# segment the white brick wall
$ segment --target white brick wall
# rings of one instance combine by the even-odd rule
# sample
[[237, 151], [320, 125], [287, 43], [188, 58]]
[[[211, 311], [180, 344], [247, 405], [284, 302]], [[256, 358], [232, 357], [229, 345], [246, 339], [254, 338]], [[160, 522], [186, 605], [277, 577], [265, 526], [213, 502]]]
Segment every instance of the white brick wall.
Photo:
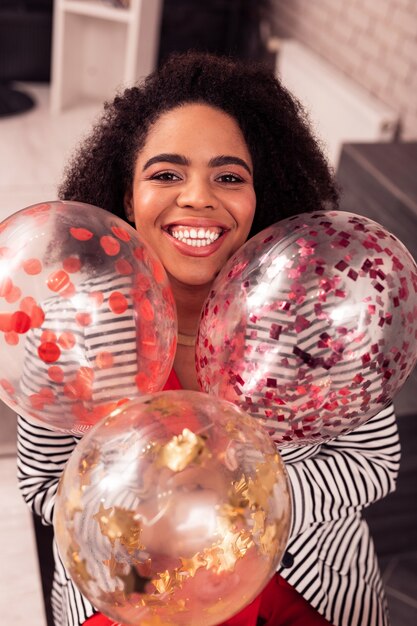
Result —
[[417, 141], [417, 0], [272, 0], [272, 32], [279, 37], [292, 37], [304, 43], [342, 71], [371, 93], [389, 105], [401, 115], [401, 139]]

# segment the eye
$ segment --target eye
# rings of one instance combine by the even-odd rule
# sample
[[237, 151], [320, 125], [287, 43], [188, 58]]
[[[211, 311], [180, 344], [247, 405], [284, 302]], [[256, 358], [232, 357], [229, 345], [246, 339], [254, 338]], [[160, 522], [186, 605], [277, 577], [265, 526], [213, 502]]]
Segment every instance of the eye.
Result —
[[175, 173], [171, 171], [161, 171], [163, 172], [158, 172], [150, 176], [150, 180], [155, 180], [165, 182], [174, 182], [180, 180], [180, 177]]
[[236, 174], [232, 173], [226, 173], [217, 177], [216, 180], [222, 183], [231, 184], [241, 183], [243, 182], [243, 178]]

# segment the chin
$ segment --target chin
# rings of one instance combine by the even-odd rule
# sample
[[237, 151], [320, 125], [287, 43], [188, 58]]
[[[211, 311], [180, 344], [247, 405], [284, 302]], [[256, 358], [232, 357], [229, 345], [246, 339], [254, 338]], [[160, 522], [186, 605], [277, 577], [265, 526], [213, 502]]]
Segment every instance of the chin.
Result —
[[176, 274], [169, 274], [170, 281], [175, 283], [180, 284], [186, 287], [203, 288], [209, 288], [213, 282], [216, 277], [218, 272], [208, 275], [192, 275], [188, 274], [183, 276]]

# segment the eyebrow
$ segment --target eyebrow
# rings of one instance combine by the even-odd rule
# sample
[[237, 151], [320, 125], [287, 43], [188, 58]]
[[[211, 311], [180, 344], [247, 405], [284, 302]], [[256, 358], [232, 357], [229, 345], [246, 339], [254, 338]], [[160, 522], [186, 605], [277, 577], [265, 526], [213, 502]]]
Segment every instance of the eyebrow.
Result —
[[[161, 162], [166, 162], [174, 164], [188, 166], [190, 163], [189, 159], [182, 155], [174, 153], [162, 153], [152, 157], [145, 162], [142, 172], [144, 171], [152, 165]], [[247, 170], [249, 174], [252, 174], [250, 167], [244, 160], [237, 156], [222, 155], [211, 158], [209, 162], [209, 167], [218, 167], [235, 164], [240, 166]]]
[[181, 155], [173, 153], [161, 153], [150, 158], [144, 165], [142, 171], [144, 171], [148, 168], [155, 163], [164, 162], [168, 162], [173, 164], [184, 165], [190, 165], [189, 160], [185, 157]]

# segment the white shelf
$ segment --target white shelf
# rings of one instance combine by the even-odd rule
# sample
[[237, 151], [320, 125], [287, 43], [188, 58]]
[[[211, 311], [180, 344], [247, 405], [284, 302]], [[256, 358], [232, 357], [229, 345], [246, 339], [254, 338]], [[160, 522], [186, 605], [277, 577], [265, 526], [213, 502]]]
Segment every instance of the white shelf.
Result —
[[127, 9], [120, 7], [113, 7], [98, 0], [65, 0], [62, 3], [62, 8], [65, 12], [70, 13], [87, 16], [94, 17], [101, 19], [105, 19], [117, 22], [127, 23], [132, 19], [132, 8]]
[[56, 113], [85, 101], [96, 101], [101, 102], [113, 98], [117, 90], [136, 83], [155, 69], [158, 50], [162, 0], [131, 0], [129, 8], [113, 7], [97, 0], [54, 0], [53, 30], [51, 72], [51, 112]]

